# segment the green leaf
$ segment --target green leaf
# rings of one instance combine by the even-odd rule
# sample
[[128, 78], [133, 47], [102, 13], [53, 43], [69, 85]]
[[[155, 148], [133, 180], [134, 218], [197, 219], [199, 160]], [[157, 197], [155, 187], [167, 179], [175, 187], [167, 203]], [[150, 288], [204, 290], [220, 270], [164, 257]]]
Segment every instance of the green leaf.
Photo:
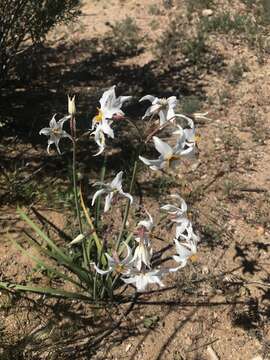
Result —
[[19, 244], [14, 240], [12, 238], [11, 240], [13, 243], [18, 249], [20, 251], [28, 257], [35, 261], [37, 265], [38, 265], [53, 273], [59, 277], [65, 280], [70, 282], [79, 287], [82, 287], [82, 285], [67, 275], [59, 271], [55, 268], [48, 265], [44, 262], [38, 258], [33, 255], [32, 255]]
[[[52, 250], [46, 249], [36, 242], [36, 244], [42, 251], [42, 252], [56, 260], [59, 264], [64, 265], [77, 275], [82, 281], [86, 282], [86, 284], [91, 284], [91, 279], [90, 275], [85, 270], [74, 263], [72, 258], [64, 253], [35, 223], [20, 209], [17, 209], [18, 212], [22, 219], [26, 221], [26, 222], [35, 232], [37, 234], [41, 237]], [[30, 239], [27, 240], [30, 241]]]
[[0, 288], [4, 289], [8, 291], [12, 290], [17, 291], [33, 292], [38, 293], [54, 296], [62, 297], [72, 299], [79, 299], [87, 301], [91, 301], [93, 300], [89, 297], [83, 294], [70, 292], [59, 289], [56, 289], [48, 287], [38, 287], [30, 285], [22, 285], [14, 284], [6, 282], [0, 282]]

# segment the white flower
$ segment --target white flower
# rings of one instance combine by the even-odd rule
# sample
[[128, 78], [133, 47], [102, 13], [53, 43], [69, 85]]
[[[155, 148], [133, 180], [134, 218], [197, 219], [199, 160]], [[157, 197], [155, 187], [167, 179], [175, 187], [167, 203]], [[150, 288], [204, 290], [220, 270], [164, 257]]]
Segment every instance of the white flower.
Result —
[[135, 250], [134, 255], [131, 262], [132, 262], [133, 266], [139, 271], [142, 269], [143, 265], [144, 264], [148, 269], [149, 267], [150, 270], [151, 266], [152, 248], [151, 248], [149, 243], [148, 240], [141, 239], [138, 245], [136, 246]]
[[129, 273], [127, 278], [123, 277], [121, 278], [125, 283], [130, 284], [134, 284], [138, 292], [142, 292], [146, 290], [149, 284], [153, 284], [155, 283], [164, 288], [164, 284], [162, 283], [160, 278], [162, 277], [164, 273], [163, 270], [157, 269], [158, 270], [154, 270], [141, 272], [134, 270]]
[[65, 138], [66, 137], [73, 141], [72, 137], [64, 130], [62, 129], [65, 122], [71, 118], [71, 116], [66, 116], [61, 119], [57, 122], [55, 118], [57, 114], [54, 114], [54, 115], [50, 121], [49, 126], [48, 128], [44, 128], [40, 130], [39, 135], [43, 134], [44, 135], [49, 136], [47, 150], [48, 154], [50, 151], [50, 146], [54, 143], [56, 147], [59, 154], [61, 154], [61, 152], [59, 146], [59, 142], [61, 138]]
[[139, 222], [137, 227], [143, 227], [149, 232], [151, 232], [154, 226], [153, 218], [152, 217], [150, 213], [146, 210], [145, 211], [148, 216], [148, 220], [142, 220]]
[[112, 181], [113, 182], [109, 183], [98, 182], [93, 185], [98, 186], [102, 186], [102, 189], [98, 190], [94, 195], [92, 201], [92, 206], [93, 206], [97, 197], [103, 194], [107, 194], [106, 198], [105, 199], [105, 203], [104, 212], [107, 212], [110, 208], [113, 197], [117, 193], [128, 198], [131, 204], [133, 202], [133, 198], [130, 194], [123, 192], [122, 187], [122, 181], [123, 171], [120, 171]]
[[97, 156], [101, 154], [104, 150], [106, 146], [105, 139], [105, 135], [103, 134], [107, 134], [109, 137], [114, 138], [114, 134], [113, 130], [110, 126], [112, 122], [110, 121], [105, 120], [101, 123], [98, 123], [96, 127], [95, 131], [92, 132], [91, 135], [94, 135], [95, 141], [99, 148], [99, 151], [94, 155], [92, 156]]
[[180, 263], [180, 267], [170, 269], [171, 272], [177, 271], [180, 268], [184, 267], [187, 263], [187, 260], [196, 261], [197, 245], [199, 241], [199, 237], [194, 233], [192, 225], [190, 220], [185, 228], [184, 228], [182, 224], [177, 224], [176, 229], [176, 235], [174, 240], [176, 248], [177, 255], [174, 255], [173, 258], [176, 262]]
[[176, 147], [172, 148], [170, 145], [163, 141], [159, 138], [154, 136], [153, 138], [155, 147], [157, 151], [161, 154], [157, 160], [150, 160], [145, 158], [141, 156], [139, 156], [140, 160], [143, 161], [146, 165], [150, 166], [150, 169], [155, 170], [163, 169], [167, 166], [169, 167], [177, 165], [180, 160], [181, 154], [182, 153], [179, 153], [178, 147]]
[[177, 103], [177, 98], [174, 96], [169, 97], [168, 99], [162, 98], [162, 99], [155, 97], [151, 95], [146, 95], [139, 100], [140, 102], [145, 100], [149, 100], [152, 104], [146, 111], [144, 117], [143, 115], [143, 119], [146, 117], [150, 116], [153, 114], [158, 114], [160, 119], [160, 126], [161, 126], [167, 121], [172, 120], [175, 118], [175, 114], [174, 109], [176, 107]]
[[149, 212], [145, 210], [148, 216], [148, 220], [142, 220], [138, 223], [137, 228], [138, 229], [134, 232], [135, 236], [135, 240], [139, 243], [138, 244], [135, 249], [134, 255], [132, 260], [133, 266], [137, 268], [140, 271], [143, 265], [143, 263], [146, 267], [150, 268], [150, 264], [153, 251], [152, 250], [150, 243], [149, 235], [153, 229], [154, 225], [153, 219]]
[[[194, 124], [193, 124], [193, 128], [187, 128], [183, 129], [180, 125], [177, 125], [178, 129], [172, 133], [175, 135], [179, 135], [175, 148], [175, 153], [181, 155], [182, 157], [191, 158], [195, 153], [196, 145], [196, 141]], [[193, 123], [192, 119], [189, 120]]]
[[117, 98], [116, 99], [115, 89], [115, 85], [105, 91], [99, 101], [100, 103], [100, 108], [98, 108], [98, 115], [94, 117], [92, 124], [92, 128], [93, 130], [96, 125], [97, 124], [102, 122], [105, 120], [112, 119], [114, 115], [119, 115], [124, 116], [124, 112], [121, 109], [123, 103], [131, 98], [131, 96], [121, 96]]
[[177, 124], [178, 129], [173, 133], [180, 135], [179, 140], [179, 144], [178, 144], [180, 147], [180, 142], [183, 149], [185, 148], [187, 156], [191, 156], [195, 153], [197, 137], [195, 135], [195, 128], [194, 123], [192, 119], [184, 115], [180, 114], [176, 114], [176, 116], [184, 119], [187, 121], [189, 128], [182, 129], [182, 127], [178, 125]]
[[192, 243], [194, 242], [188, 240], [185, 236], [181, 234], [179, 237], [187, 241], [181, 243], [176, 239], [174, 239], [177, 255], [174, 255], [173, 258], [177, 263], [180, 263], [180, 266], [170, 269], [171, 272], [177, 271], [179, 269], [185, 266], [186, 265], [188, 260], [195, 261], [196, 259], [197, 248], [196, 243]]
[[[178, 203], [179, 201], [180, 208], [178, 205], [178, 207], [174, 205], [170, 204], [167, 204], [161, 207], [161, 209], [166, 211], [171, 215], [173, 215], [174, 219], [178, 219], [177, 218], [177, 217], [181, 217], [185, 215], [186, 215], [187, 209], [187, 205], [184, 199], [182, 198], [177, 194], [171, 194], [170, 197], [177, 200]], [[176, 220], [172, 220], [174, 221]]]
[[176, 232], [176, 239], [180, 238], [184, 238], [186, 241], [191, 242], [195, 244], [197, 244], [200, 240], [199, 236], [194, 233], [193, 228], [191, 221], [187, 220], [188, 221], [184, 223], [178, 222], [175, 230]]
[[69, 115], [74, 116], [75, 116], [76, 112], [75, 97], [75, 95], [72, 96], [68, 95], [68, 111]]
[[107, 274], [114, 271], [114, 272], [123, 274], [127, 275], [130, 271], [131, 267], [130, 264], [132, 257], [132, 255], [130, 247], [124, 242], [125, 245], [127, 249], [127, 254], [125, 258], [121, 261], [118, 256], [116, 252], [114, 253], [112, 258], [108, 253], [104, 253], [107, 258], [108, 262], [108, 268], [107, 270], [103, 270], [97, 267], [98, 266], [94, 263], [93, 262], [94, 269], [95, 267], [96, 272], [102, 275]]
[[173, 194], [169, 196], [173, 197], [172, 198], [176, 199], [179, 204], [179, 206], [178, 206], [171, 204], [167, 204], [161, 207], [161, 210], [167, 211], [170, 216], [171, 220], [171, 221], [176, 222], [178, 227], [184, 231], [190, 222], [187, 218], [187, 205], [185, 201], [177, 194]]

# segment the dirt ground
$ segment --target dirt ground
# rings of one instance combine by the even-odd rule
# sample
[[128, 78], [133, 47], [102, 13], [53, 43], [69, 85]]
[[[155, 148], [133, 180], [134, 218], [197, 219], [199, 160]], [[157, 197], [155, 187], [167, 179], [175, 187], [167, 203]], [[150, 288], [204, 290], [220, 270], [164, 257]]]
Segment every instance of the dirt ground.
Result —
[[[111, 307], [102, 312], [78, 301], [54, 300], [32, 294], [25, 296], [0, 291], [0, 360], [52, 359], [207, 360], [270, 360], [270, 229], [269, 225], [270, 215], [270, 68], [269, 53], [265, 53], [263, 61], [256, 51], [232, 34], [210, 34], [208, 41], [217, 56], [215, 66], [187, 65], [187, 59], [181, 67], [164, 65], [171, 59], [156, 60], [153, 44], [162, 38], [173, 17], [184, 9], [185, 1], [172, 1], [172, 6], [164, 6], [170, 2], [155, 0], [99, 1], [85, 1], [80, 19], [72, 25], [58, 27], [50, 36], [42, 54], [46, 64], [29, 84], [26, 78], [12, 85], [16, 92], [4, 94], [5, 105], [1, 106], [2, 115], [15, 117], [15, 126], [2, 133], [0, 146], [1, 166], [5, 175], [1, 176], [0, 249], [0, 280], [25, 284], [28, 280], [38, 284], [46, 282], [40, 270], [33, 269], [34, 263], [22, 255], [10, 241], [10, 237], [23, 242], [22, 230], [25, 226], [16, 213], [16, 204], [37, 210], [58, 228], [67, 229], [70, 225], [64, 213], [69, 199], [65, 196], [66, 174], [62, 172], [66, 158], [46, 155], [45, 142], [35, 135], [55, 111], [65, 112], [66, 92], [70, 90], [78, 94], [78, 118], [84, 131], [93, 117], [100, 93], [115, 83], [123, 93], [140, 95], [150, 93], [160, 96], [178, 95], [182, 108], [196, 105], [195, 111], [208, 112], [208, 120], [198, 121], [196, 125], [199, 138], [199, 156], [194, 165], [181, 168], [174, 178], [165, 179], [163, 174], [142, 170], [139, 174], [140, 198], [146, 208], [151, 208], [155, 217], [164, 191], [178, 192], [186, 199], [195, 228], [201, 238], [197, 262], [189, 265], [179, 274], [171, 276], [166, 290], [150, 292], [138, 298], [130, 310], [127, 304]], [[134, 19], [144, 38], [142, 50], [126, 55], [113, 53], [111, 40], [97, 45], [97, 38], [104, 38], [114, 22], [123, 20], [127, 17]], [[95, 179], [101, 164], [91, 156], [95, 148], [93, 143], [80, 151], [80, 161], [86, 163], [87, 170], [81, 169]], [[232, 10], [240, 13], [245, 7], [245, 1], [232, 1]], [[208, 2], [199, 1], [203, 5], [194, 11], [194, 19], [202, 17]], [[209, 17], [229, 5], [220, 0], [219, 8], [212, 5]], [[112, 163], [112, 172], [117, 171], [117, 157]], [[234, 65], [238, 58], [242, 65], [241, 71]], [[119, 142], [118, 147], [128, 148], [128, 144]], [[64, 285], [55, 281], [54, 286]], [[156, 239], [156, 249], [160, 246]]]

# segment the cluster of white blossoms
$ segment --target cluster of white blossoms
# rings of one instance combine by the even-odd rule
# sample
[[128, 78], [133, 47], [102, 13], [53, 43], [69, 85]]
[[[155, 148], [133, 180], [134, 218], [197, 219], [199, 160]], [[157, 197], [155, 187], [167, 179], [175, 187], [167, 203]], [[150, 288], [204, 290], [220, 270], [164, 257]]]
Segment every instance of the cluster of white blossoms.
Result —
[[122, 280], [126, 283], [135, 285], [138, 292], [144, 292], [150, 284], [157, 284], [162, 287], [164, 286], [162, 279], [165, 275], [176, 271], [182, 268], [187, 264], [189, 260], [194, 261], [197, 253], [197, 245], [199, 241], [199, 237], [194, 233], [192, 225], [188, 219], [186, 214], [187, 206], [185, 202], [180, 196], [175, 194], [170, 196], [177, 199], [179, 203], [179, 207], [172, 204], [166, 204], [160, 208], [167, 213], [168, 217], [171, 222], [175, 223], [175, 236], [173, 240], [175, 253], [172, 257], [176, 265], [164, 268], [157, 267], [153, 269], [152, 262], [153, 253], [152, 240], [152, 231], [155, 226], [152, 216], [146, 211], [148, 218], [139, 222], [134, 232], [135, 244], [134, 250], [126, 243], [124, 243], [127, 251], [126, 255], [121, 261], [117, 252], [113, 252], [111, 257], [107, 252], [106, 255], [108, 262], [108, 270], [99, 269], [95, 263], [94, 268], [99, 274], [103, 275], [114, 272], [120, 275]]
[[[146, 211], [148, 218], [139, 222], [133, 234], [134, 244], [131, 249], [129, 244], [123, 241], [120, 248], [105, 254], [107, 261], [107, 269], [100, 269], [98, 263], [93, 265], [97, 273], [104, 275], [113, 272], [119, 275], [124, 283], [133, 284], [139, 292], [145, 291], [149, 284], [157, 284], [163, 288], [162, 278], [167, 274], [175, 272], [184, 267], [190, 260], [194, 260], [200, 238], [194, 233], [192, 225], [187, 216], [187, 205], [179, 195], [175, 194], [170, 196], [176, 204], [167, 204], [161, 207], [162, 211], [166, 212], [168, 219], [175, 225], [175, 234], [171, 245], [174, 249], [174, 253], [171, 257], [171, 262], [176, 264], [165, 268], [153, 267], [152, 231], [155, 226], [152, 216]], [[194, 156], [196, 148], [195, 128], [193, 120], [185, 115], [177, 114], [175, 110], [178, 101], [174, 95], [165, 100], [147, 94], [139, 100], [151, 102], [142, 119], [148, 118], [152, 119], [159, 118], [156, 130], [146, 137], [145, 144], [152, 140], [159, 155], [157, 159], [149, 159], [143, 156], [139, 156], [140, 160], [152, 170], [156, 171], [168, 168], [174, 169], [183, 158], [190, 158]], [[106, 147], [106, 137], [114, 138], [113, 124], [115, 120], [126, 118], [121, 106], [132, 96], [124, 96], [116, 97], [114, 85], [111, 88], [104, 92], [99, 101], [98, 115], [93, 118], [91, 132], [98, 147], [97, 156], [103, 153]], [[132, 195], [123, 191], [122, 186], [123, 171], [120, 171], [110, 183], [96, 182], [93, 186], [100, 186], [92, 198], [92, 207], [99, 196], [105, 195], [104, 212], [108, 212], [119, 197], [127, 197], [130, 206], [133, 202]], [[60, 154], [59, 142], [62, 137], [67, 137], [76, 142], [67, 132], [62, 129], [63, 125], [71, 116], [65, 117], [57, 122], [54, 116], [50, 123], [50, 127], [42, 129], [39, 133], [49, 136], [48, 149], [54, 142]], [[155, 135], [168, 127], [173, 130], [169, 133], [173, 136], [166, 142]], [[204, 118], [205, 114], [194, 114], [195, 118], [200, 117]], [[183, 121], [188, 125], [185, 129], [181, 126]], [[122, 259], [122, 253], [126, 248], [126, 256]]]

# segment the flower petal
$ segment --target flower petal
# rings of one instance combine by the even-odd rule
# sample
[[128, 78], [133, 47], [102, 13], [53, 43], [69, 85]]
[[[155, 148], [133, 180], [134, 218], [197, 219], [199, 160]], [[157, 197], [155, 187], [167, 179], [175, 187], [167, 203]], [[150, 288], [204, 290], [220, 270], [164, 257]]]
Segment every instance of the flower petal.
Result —
[[106, 193], [106, 190], [104, 189], [99, 189], [101, 190], [97, 190], [93, 196], [91, 205], [93, 206], [97, 197], [104, 193]]
[[55, 118], [57, 114], [58, 113], [54, 114], [52, 118], [49, 123], [50, 128], [55, 128], [57, 125], [56, 119]]
[[149, 166], [150, 166], [150, 168], [154, 170], [158, 170], [162, 168], [163, 168], [164, 163], [163, 159], [151, 160], [145, 158], [141, 156], [139, 156], [139, 159], [145, 164]]
[[163, 126], [166, 122], [168, 118], [167, 116], [167, 112], [166, 110], [162, 110], [157, 114], [159, 114], [160, 122], [160, 126]]
[[133, 203], [133, 199], [132, 195], [131, 195], [128, 193], [122, 192], [124, 191], [119, 191], [120, 194], [128, 198], [130, 202], [131, 205]]
[[123, 171], [120, 171], [115, 177], [112, 181], [110, 185], [113, 189], [122, 189], [122, 183]]
[[159, 138], [154, 136], [153, 138], [155, 147], [160, 154], [164, 157], [168, 156], [173, 154], [173, 151], [170, 145], [163, 141]]
[[111, 203], [113, 196], [113, 192], [111, 192], [106, 196], [105, 201], [104, 212], [106, 212], [110, 209], [111, 205]]
[[92, 263], [97, 273], [101, 274], [102, 275], [108, 274], [108, 273], [112, 271], [112, 269], [110, 266], [107, 270], [103, 270], [97, 267], [98, 266], [94, 263]]
[[178, 101], [176, 97], [174, 96], [172, 96], [167, 99], [169, 107], [170, 108], [175, 108], [177, 104]]
[[157, 99], [155, 96], [150, 95], [146, 95], [142, 97], [139, 101], [139, 102], [147, 100], [149, 100], [152, 104], [154, 100]]
[[115, 101], [116, 97], [115, 92], [115, 85], [113, 85], [113, 86], [103, 93], [103, 94], [99, 101], [101, 106], [101, 109], [106, 108], [106, 107], [109, 108], [113, 107], [113, 105]]
[[39, 133], [41, 135], [43, 135], [50, 136], [51, 132], [51, 128], [44, 128], [40, 130]]

